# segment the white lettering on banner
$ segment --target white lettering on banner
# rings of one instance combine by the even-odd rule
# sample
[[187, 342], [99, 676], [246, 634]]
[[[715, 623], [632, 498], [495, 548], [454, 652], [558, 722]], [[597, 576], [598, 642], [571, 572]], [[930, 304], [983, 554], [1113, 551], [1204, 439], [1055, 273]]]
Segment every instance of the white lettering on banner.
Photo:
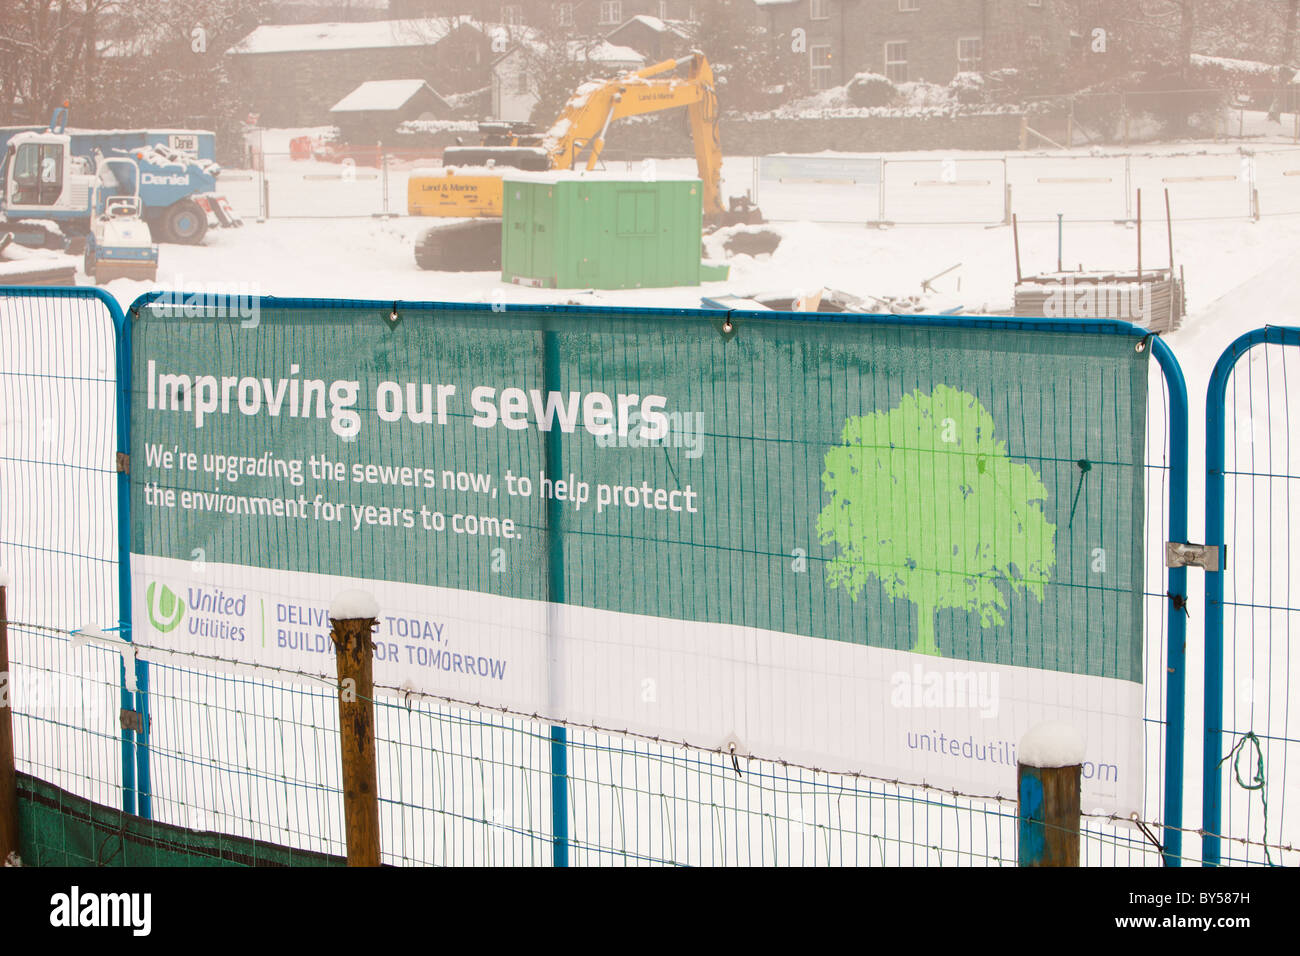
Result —
[[[147, 361], [146, 407], [151, 411], [190, 413], [196, 429], [203, 429], [206, 417], [236, 413], [249, 417], [259, 416], [299, 418], [325, 418], [327, 394], [331, 429], [342, 438], [356, 437], [363, 421], [357, 410], [361, 386], [358, 380], [324, 380], [299, 377], [300, 363], [291, 363], [289, 376], [277, 378], [172, 372], [159, 369], [156, 360]], [[669, 435], [671, 420], [665, 410], [668, 400], [666, 395], [592, 392], [578, 393], [480, 385], [468, 390], [473, 426], [484, 429], [500, 426], [511, 431], [534, 427], [546, 433], [556, 428], [571, 434], [579, 424], [594, 436], [636, 436], [641, 442], [661, 441]], [[402, 383], [383, 381], [375, 386], [373, 407], [375, 418], [384, 423], [398, 423], [405, 419], [415, 424], [446, 426], [458, 397], [457, 385], [442, 383]]]

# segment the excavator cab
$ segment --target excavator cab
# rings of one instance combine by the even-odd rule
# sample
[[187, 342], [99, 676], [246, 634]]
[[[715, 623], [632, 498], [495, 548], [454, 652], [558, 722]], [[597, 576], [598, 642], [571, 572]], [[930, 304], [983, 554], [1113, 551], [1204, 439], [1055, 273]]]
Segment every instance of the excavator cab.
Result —
[[481, 137], [481, 145], [489, 147], [498, 146], [511, 147], [540, 145], [541, 135], [533, 124], [524, 122], [479, 122], [478, 127]]
[[68, 146], [67, 137], [54, 134], [28, 134], [14, 138], [5, 156], [5, 207], [20, 207], [50, 209], [58, 206], [66, 185]]
[[61, 249], [67, 244], [67, 238], [54, 223], [83, 221], [88, 212], [88, 197], [93, 176], [87, 174], [83, 163], [71, 155], [70, 138], [64, 133], [46, 132], [21, 132], [10, 139], [0, 166], [0, 211], [5, 221], [3, 232], [12, 232], [20, 245]]

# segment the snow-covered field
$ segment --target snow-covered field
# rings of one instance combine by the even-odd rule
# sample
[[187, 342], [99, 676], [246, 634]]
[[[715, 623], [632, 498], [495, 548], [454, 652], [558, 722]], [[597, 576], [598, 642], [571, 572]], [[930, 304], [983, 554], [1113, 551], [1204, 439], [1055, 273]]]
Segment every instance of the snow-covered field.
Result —
[[[964, 153], [889, 155], [884, 188], [759, 182], [759, 204], [788, 218], [804, 209], [807, 219], [773, 224], [783, 242], [769, 257], [733, 256], [729, 281], [694, 287], [613, 291], [527, 289], [502, 283], [496, 273], [426, 273], [415, 266], [412, 243], [433, 220], [401, 216], [376, 218], [382, 181], [375, 170], [358, 166], [356, 179], [340, 179], [337, 164], [269, 162], [272, 218], [234, 230], [213, 230], [201, 247], [163, 245], [157, 284], [118, 279], [106, 287], [124, 306], [151, 288], [358, 299], [697, 307], [703, 294], [800, 293], [822, 287], [876, 297], [918, 295], [923, 280], [954, 267], [935, 283], [934, 301], [992, 313], [1009, 313], [1016, 274], [1011, 228], [1000, 224], [1006, 184], [1012, 187], [1024, 273], [1055, 270], [1058, 252], [1057, 211], [1065, 215], [1061, 254], [1066, 267], [1133, 270], [1137, 260], [1137, 229], [1114, 221], [1130, 217], [1132, 189], [1143, 188], [1143, 264], [1149, 268], [1169, 264], [1162, 190], [1172, 191], [1174, 260], [1185, 272], [1189, 312], [1183, 328], [1167, 337], [1186, 375], [1191, 411], [1190, 539], [1203, 541], [1204, 395], [1213, 364], [1226, 345], [1247, 329], [1300, 323], [1300, 151], [1276, 146], [1251, 158], [1230, 147], [1182, 147], [1121, 154], [1061, 156]], [[160, 724], [157, 733], [161, 813], [183, 824], [224, 827], [238, 826], [240, 799], [224, 810], [225, 771], [198, 766], [184, 773], [186, 742], [197, 738]], [[1263, 718], [1250, 709], [1268, 705], [1273, 733], [1300, 736], [1285, 724], [1294, 668], [1287, 653], [1297, 633], [1294, 618], [1275, 617], [1263, 650], [1238, 656], [1230, 680], [1252, 672], [1254, 694], [1225, 696], [1238, 727]], [[489, 736], [495, 749], [485, 769], [500, 778], [483, 786], [545, 808], [545, 777], [511, 770], [526, 763], [545, 766], [544, 742], [523, 732], [486, 731], [474, 722], [396, 729], [399, 715], [387, 715], [392, 734], [460, 734], [450, 749]], [[495, 819], [518, 862], [545, 851], [509, 835], [538, 823], [516, 820], [519, 809], [486, 808], [453, 787], [434, 794], [427, 744], [402, 751], [413, 761], [394, 782], [429, 806], [453, 807], [467, 819]], [[1300, 389], [1286, 390], [1281, 375], [1300, 366], [1273, 353], [1261, 359], [1274, 376], [1252, 375], [1249, 387], [1255, 416], [1267, 401], [1273, 428], [1271, 470], [1300, 475], [1300, 442], [1288, 443], [1288, 422], [1300, 422]], [[1191, 572], [1188, 636], [1187, 823], [1199, 821], [1203, 575]], [[622, 762], [615, 772], [635, 777], [620, 798], [592, 796], [596, 809], [628, 811], [633, 830], [651, 826], [636, 816], [658, 812], [650, 793], [684, 786], [690, 803], [690, 774], [639, 759]], [[253, 746], [267, 778], [285, 775], [287, 759], [304, 781], [333, 764], [332, 750], [319, 736], [296, 748], [271, 739]], [[1244, 583], [1268, 561], [1285, 571], [1266, 582], [1273, 601], [1299, 589], [1288, 540], [1273, 539], [1271, 554], [1239, 541], [1235, 569]], [[1292, 819], [1279, 828], [1285, 788], [1300, 784], [1300, 762], [1288, 764], [1279, 746], [1272, 767], [1269, 840], [1295, 843], [1300, 831]], [[336, 815], [303, 802], [325, 799], [308, 788], [285, 787], [298, 833]], [[218, 692], [200, 678], [159, 671], [154, 692], [177, 698]], [[233, 172], [227, 192], [246, 213], [256, 211], [257, 176]], [[752, 159], [727, 160], [725, 195], [755, 186]], [[1294, 486], [1254, 518], [1261, 528], [1288, 520], [1279, 509], [1300, 504]], [[835, 814], [828, 795], [805, 802], [786, 796], [785, 815]], [[594, 748], [574, 752], [575, 802], [583, 800], [587, 762], [608, 759]], [[878, 213], [881, 194], [893, 229], [843, 221], [846, 209]], [[412, 819], [391, 824], [418, 848], [429, 820], [408, 807]], [[958, 822], [957, 837], [996, 855], [999, 828], [963, 835]], [[303, 702], [302, 724], [330, 721], [330, 708], [314, 698]], [[389, 183], [390, 210], [405, 207], [405, 176], [394, 172]], [[886, 799], [867, 813], [894, 819], [904, 801]], [[750, 798], [739, 784], [724, 780], [730, 806]], [[1250, 187], [1260, 193], [1262, 219], [1248, 220]], [[923, 861], [900, 846], [889, 849], [888, 861]], [[690, 161], [660, 161], [664, 174], [690, 171]], [[252, 828], [251, 834], [282, 841], [285, 832]], [[930, 819], [920, 812], [908, 822], [914, 833]], [[1261, 837], [1257, 809], [1249, 824], [1252, 838]], [[705, 241], [715, 258], [725, 256], [717, 239]], [[213, 748], [232, 731], [213, 728]], [[1197, 842], [1189, 837], [1184, 850], [1195, 856]], [[965, 221], [968, 225], [908, 224]]]

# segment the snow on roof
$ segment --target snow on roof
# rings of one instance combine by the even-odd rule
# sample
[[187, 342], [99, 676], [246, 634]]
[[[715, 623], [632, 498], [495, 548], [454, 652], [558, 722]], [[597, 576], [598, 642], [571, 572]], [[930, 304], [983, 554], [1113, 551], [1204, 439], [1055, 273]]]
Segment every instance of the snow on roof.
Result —
[[418, 79], [401, 79], [399, 80], [381, 80], [364, 82], [354, 89], [330, 109], [331, 113], [367, 111], [388, 111], [400, 109], [424, 88], [437, 95], [425, 81]]
[[[1267, 74], [1276, 72], [1278, 65], [1257, 61], [1205, 55], [1193, 53], [1191, 57], [1192, 64], [1200, 66], [1213, 66], [1231, 72], [1258, 74]], [[1285, 67], [1290, 69], [1294, 67]]]
[[435, 45], [461, 25], [482, 31], [486, 27], [466, 17], [351, 22], [338, 22], [303, 24], [263, 25], [258, 27], [227, 52], [238, 55], [356, 49], [376, 49]]
[[613, 30], [609, 35], [613, 35], [635, 22], [640, 24], [657, 33], [671, 32], [683, 37], [689, 35], [689, 27], [683, 21], [669, 20], [664, 20], [660, 18], [647, 15], [635, 15]]
[[603, 42], [588, 48], [579, 41], [573, 41], [570, 46], [569, 55], [574, 62], [615, 63], [630, 63], [641, 64], [645, 62], [645, 56], [630, 47]]

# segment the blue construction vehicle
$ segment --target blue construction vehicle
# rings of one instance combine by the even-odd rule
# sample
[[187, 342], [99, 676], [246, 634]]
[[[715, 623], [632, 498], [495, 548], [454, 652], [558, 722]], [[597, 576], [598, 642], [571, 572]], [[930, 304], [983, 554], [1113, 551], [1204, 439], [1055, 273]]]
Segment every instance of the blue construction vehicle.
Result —
[[[155, 242], [200, 243], [209, 227], [230, 227], [243, 225], [226, 200], [214, 192], [221, 168], [214, 160], [215, 138], [212, 132], [181, 130], [68, 130], [66, 106], [56, 110], [47, 129], [0, 128], [0, 188], [0, 234], [11, 232], [18, 243], [34, 247], [63, 248], [78, 253], [97, 211], [91, 207], [102, 159], [119, 157], [131, 160], [136, 182], [121, 184], [139, 196], [140, 218], [147, 224]], [[121, 167], [114, 171], [122, 179]]]

